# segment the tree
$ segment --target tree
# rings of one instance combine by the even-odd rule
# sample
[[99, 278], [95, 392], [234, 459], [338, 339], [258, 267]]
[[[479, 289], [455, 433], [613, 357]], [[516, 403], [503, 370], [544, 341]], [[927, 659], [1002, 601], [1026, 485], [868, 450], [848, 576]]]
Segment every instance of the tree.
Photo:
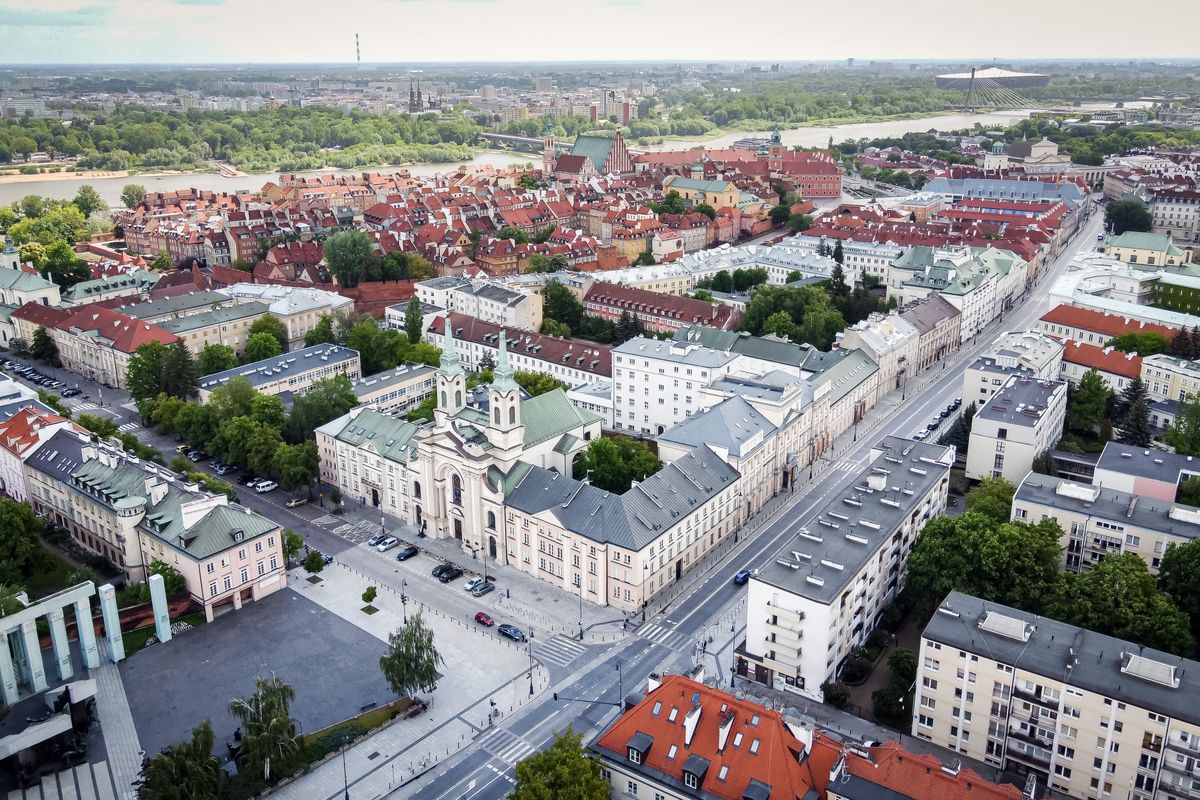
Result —
[[220, 344], [207, 344], [201, 352], [198, 361], [199, 374], [205, 376], [235, 368], [239, 364], [235, 350], [231, 346]]
[[362, 594], [362, 598], [363, 602], [369, 604], [373, 602], [377, 595], [377, 587], [371, 585], [366, 588]]
[[141, 203], [146, 193], [145, 186], [138, 184], [131, 183], [125, 184], [120, 193], [120, 199], [123, 205], [127, 208], [132, 209]]
[[1194, 642], [1187, 616], [1159, 589], [1144, 560], [1133, 552], [1119, 555], [1109, 555], [1086, 571], [1076, 574], [1063, 574], [1058, 591], [1049, 604], [1046, 613], [1055, 618], [1078, 626], [1143, 645], [1179, 655], [1191, 656]]
[[417, 613], [407, 623], [389, 636], [387, 652], [379, 659], [380, 667], [391, 688], [398, 696], [407, 697], [419, 692], [430, 692], [435, 688], [439, 675], [437, 668], [443, 661], [434, 644], [433, 632], [425, 623], [421, 613]]
[[30, 505], [7, 498], [0, 498], [0, 584], [16, 584], [27, 578], [34, 568], [45, 560], [45, 554], [39, 543], [39, 537], [46, 533], [46, 524], [33, 510]]
[[1182, 455], [1200, 455], [1200, 395], [1190, 394], [1181, 401], [1174, 420], [1163, 437], [1163, 441]]
[[793, 233], [799, 233], [804, 231], [811, 227], [813, 223], [813, 218], [807, 214], [795, 213], [790, 215], [788, 222], [789, 230]]
[[[1158, 578], [1158, 588], [1168, 596], [1175, 603], [1176, 607], [1190, 618], [1192, 630], [1200, 633], [1200, 539], [1194, 539], [1184, 543], [1170, 544], [1161, 561]], [[1188, 482], [1200, 480], [1193, 478]]]
[[1087, 371], [1071, 394], [1067, 418], [1071, 429], [1086, 435], [1092, 435], [1105, 417], [1105, 412], [1109, 398], [1112, 393], [1101, 375], [1094, 367]]
[[831, 256], [836, 263], [841, 267], [844, 263], [844, 251], [842, 242], [839, 238], [834, 246]]
[[291, 562], [304, 546], [305, 542], [303, 536], [294, 530], [286, 529], [282, 533], [282, 546], [286, 561]]
[[58, 348], [53, 338], [49, 335], [44, 327], [39, 326], [33, 334], [30, 354], [36, 359], [44, 363], [56, 366], [60, 363]]
[[238, 759], [240, 769], [252, 774], [261, 771], [263, 781], [270, 781], [272, 764], [284, 765], [290, 757], [299, 751], [299, 743], [296, 738], [296, 724], [289, 711], [289, 705], [295, 696], [294, 689], [273, 674], [268, 677], [259, 676], [255, 681], [255, 692], [251, 697], [234, 699], [229, 706], [230, 713], [240, 722], [242, 730], [241, 750]]
[[1172, 338], [1170, 346], [1167, 351], [1170, 355], [1189, 360], [1194, 360], [1200, 357], [1200, 329], [1193, 329], [1183, 328]]
[[280, 473], [282, 486], [287, 489], [311, 485], [316, 479], [319, 468], [319, 458], [315, 441], [308, 441], [292, 445], [279, 443], [274, 456], [274, 469]]
[[604, 436], [591, 441], [586, 449], [577, 456], [573, 470], [576, 479], [587, 479], [597, 487], [616, 494], [622, 494], [630, 488], [634, 480], [640, 481], [660, 470], [663, 465], [645, 443], [639, 440], [623, 436]]
[[569, 726], [566, 731], [556, 734], [552, 745], [518, 762], [515, 769], [516, 781], [509, 800], [608, 800], [611, 790], [609, 783], [602, 775], [600, 762], [589, 755], [582, 745], [582, 737]]
[[772, 314], [763, 325], [761, 332], [764, 335], [774, 335], [790, 340], [798, 336], [797, 328], [790, 315], [785, 311], [779, 311]]
[[1143, 333], [1127, 333], [1109, 340], [1105, 345], [1125, 353], [1135, 353], [1142, 356], [1148, 356], [1166, 352], [1171, 348], [1173, 340], [1155, 332], [1147, 332]]
[[138, 789], [138, 799], [143, 800], [222, 800], [225, 775], [220, 759], [213, 754], [214, 735], [209, 721], [205, 720], [201, 725], [193, 729], [191, 740], [174, 744], [149, 760], [142, 772], [142, 780]]
[[405, 332], [410, 343], [414, 345], [421, 341], [423, 330], [423, 317], [421, 304], [415, 294], [410, 300], [406, 308], [404, 322]]
[[890, 676], [886, 685], [872, 694], [875, 719], [892, 724], [907, 727], [906, 722], [911, 723], [912, 697], [911, 688], [915, 685], [917, 662], [915, 652], [906, 648], [897, 648], [890, 653], [887, 660]]
[[82, 414], [77, 421], [79, 425], [105, 439], [115, 436], [118, 432], [118, 426], [111, 418]]
[[309, 573], [313, 575], [319, 574], [324, 569], [325, 563], [323, 554], [316, 550], [310, 550], [303, 561], [303, 568]]
[[574, 334], [568, 325], [556, 321], [552, 319], [547, 318], [543, 320], [540, 332], [547, 335], [563, 338], [569, 338]]
[[828, 283], [830, 294], [834, 297], [844, 297], [850, 293], [850, 288], [845, 281], [845, 274], [841, 264], [835, 261], [835, 265], [831, 271]]
[[27, 242], [22, 244], [18, 248], [18, 252], [21, 262], [30, 264], [40, 272], [46, 264], [47, 258], [47, 254], [46, 247], [38, 242]]
[[268, 333], [277, 340], [281, 353], [286, 351], [289, 343], [288, 333], [286, 327], [278, 318], [271, 314], [266, 314], [254, 321], [248, 331], [250, 337], [260, 333]]
[[1135, 199], [1127, 199], [1109, 203], [1105, 212], [1105, 219], [1106, 227], [1115, 235], [1119, 235], [1128, 231], [1143, 232], [1148, 232], [1152, 230], [1152, 218], [1144, 203]]
[[96, 212], [108, 209], [107, 203], [100, 196], [93, 186], [85, 184], [78, 189], [77, 193], [72, 202], [80, 211], [85, 218]]
[[214, 409], [220, 420], [227, 420], [237, 417], [250, 417], [254, 399], [260, 395], [247, 378], [239, 375], [232, 378], [211, 392], [206, 406]]
[[983, 514], [998, 523], [1004, 523], [1010, 520], [1012, 502], [1017, 488], [1010, 482], [1002, 477], [995, 478], [984, 478], [979, 485], [969, 491], [965, 499], [966, 510]]
[[411, 422], [419, 423], [423, 421], [432, 421], [434, 418], [434, 410], [436, 406], [436, 398], [431, 395], [417, 405], [409, 409], [406, 415], [406, 419]]
[[160, 250], [152, 260], [148, 266], [151, 271], [158, 272], [167, 272], [175, 269], [175, 263], [170, 253], [166, 250]]
[[493, 372], [496, 366], [496, 363], [490, 350], [485, 350], [478, 363], [480, 372]]
[[1059, 574], [1061, 529], [1052, 518], [1031, 525], [1021, 522], [1001, 522], [984, 511], [969, 510], [960, 517], [938, 517], [929, 521], [914, 544], [909, 560], [907, 588], [917, 600], [915, 608], [924, 620], [931, 615], [942, 598], [954, 590], [1025, 610], [1038, 611], [1055, 593]]
[[1149, 447], [1152, 440], [1152, 435], [1149, 423], [1149, 405], [1146, 398], [1138, 398], [1126, 413], [1120, 433], [1119, 441], [1138, 447]]
[[282, 428], [286, 418], [286, 411], [282, 400], [278, 396], [257, 394], [251, 399], [250, 412], [251, 418], [258, 424], [278, 429]]
[[326, 239], [323, 252], [328, 269], [340, 285], [346, 288], [356, 287], [366, 270], [368, 262], [373, 258], [373, 250], [370, 238], [362, 231], [340, 231], [331, 235]]
[[632, 263], [633, 266], [648, 266], [656, 264], [653, 254], [649, 251], [644, 251], [639, 253]]
[[584, 311], [582, 304], [569, 289], [556, 280], [551, 280], [546, 283], [543, 301], [544, 318], [556, 321], [565, 325], [571, 330], [572, 334], [579, 328]]
[[790, 209], [787, 205], [780, 204], [772, 208], [768, 215], [771, 222], [775, 227], [779, 227], [789, 222], [791, 214]]
[[312, 439], [312, 431], [329, 421], [345, 414], [358, 403], [348, 378], [342, 374], [335, 377], [314, 382], [307, 392], [293, 399], [292, 411], [283, 429], [283, 435], [286, 442], [294, 444]]
[[332, 315], [328, 314], [322, 314], [316, 325], [305, 334], [304, 342], [306, 347], [311, 347], [320, 344], [333, 344], [338, 342], [337, 338], [334, 332]]
[[190, 352], [182, 339], [177, 339], [166, 351], [164, 355], [160, 384], [161, 392], [167, 395], [186, 399], [197, 395], [198, 369]]
[[91, 278], [90, 270], [86, 264], [76, 256], [75, 252], [67, 242], [60, 240], [45, 245], [42, 266], [40, 270], [41, 276], [53, 282], [62, 289], [66, 289], [76, 284]]
[[167, 347], [156, 340], [139, 346], [128, 362], [126, 374], [126, 385], [131, 396], [136, 400], [152, 398], [165, 391], [163, 387], [163, 372], [167, 357]]
[[711, 220], [715, 220], [716, 212], [715, 208], [711, 205], [706, 203], [700, 203], [693, 206], [692, 211], [706, 216]]
[[275, 466], [275, 461], [279, 448], [283, 444], [280, 431], [272, 427], [256, 424], [246, 443], [246, 461], [251, 470], [259, 474], [264, 474], [272, 470]]
[[514, 379], [532, 398], [555, 390], [567, 390], [568, 385], [546, 373], [516, 370], [513, 374]]
[[1200, 477], [1194, 476], [1189, 478], [1181, 484], [1178, 497], [1177, 502], [1188, 505], [1200, 507]]
[[255, 333], [248, 338], [244, 352], [244, 358], [247, 363], [251, 363], [267, 359], [278, 357], [283, 351], [277, 339], [269, 333]]

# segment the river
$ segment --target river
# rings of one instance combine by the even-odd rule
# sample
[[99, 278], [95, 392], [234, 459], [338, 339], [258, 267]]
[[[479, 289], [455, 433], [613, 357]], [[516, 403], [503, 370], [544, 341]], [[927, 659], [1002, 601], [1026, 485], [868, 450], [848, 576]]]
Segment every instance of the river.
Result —
[[[151, 191], [169, 191], [188, 188], [217, 191], [258, 190], [267, 182], [278, 180], [278, 173], [254, 174], [237, 177], [228, 177], [214, 173], [178, 174], [180, 175], [51, 179], [0, 183], [0, 204], [6, 205], [29, 194], [66, 199], [72, 198], [82, 184], [91, 184], [109, 204], [118, 205], [120, 191], [127, 183], [139, 183]], [[783, 130], [781, 134], [784, 144], [811, 147], [825, 147], [832, 136], [835, 143], [848, 139], [897, 137], [910, 132], [971, 128], [978, 122], [986, 129], [1003, 128], [1029, 116], [1030, 110], [1011, 110], [985, 113], [953, 113], [915, 119], [881, 121]], [[705, 141], [669, 139], [652, 149], [689, 149], [697, 147], [723, 148], [742, 138], [770, 136], [770, 131], [752, 132], [736, 131]], [[468, 163], [472, 165], [502, 167], [541, 161], [535, 154], [488, 150], [480, 152]], [[415, 175], [430, 175], [451, 170], [454, 164], [417, 164], [405, 168]], [[358, 174], [369, 168], [353, 170], [327, 170], [302, 174]], [[1112, 104], [1088, 104], [1086, 109], [1111, 108]], [[387, 172], [390, 167], [371, 168]]]

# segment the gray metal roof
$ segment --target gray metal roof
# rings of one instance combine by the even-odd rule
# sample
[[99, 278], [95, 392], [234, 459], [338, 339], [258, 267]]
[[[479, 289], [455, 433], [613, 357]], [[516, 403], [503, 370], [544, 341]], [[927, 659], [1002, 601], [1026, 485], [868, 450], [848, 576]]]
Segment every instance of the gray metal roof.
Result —
[[658, 437], [660, 442], [664, 441], [682, 446], [695, 447], [706, 444], [712, 447], [724, 449], [735, 456], [743, 457], [763, 443], [775, 430], [775, 426], [740, 396], [735, 395], [678, 423]]
[[521, 467], [525, 474], [513, 486], [506, 485], [505, 504], [529, 514], [548, 512], [565, 528], [602, 544], [608, 544], [634, 551], [644, 548], [735, 481], [739, 474], [706, 446], [702, 445], [636, 485], [622, 495], [616, 495], [541, 467]]
[[736, 358], [736, 355], [705, 346], [671, 340], [666, 341], [641, 337], [630, 340], [614, 348], [613, 353], [627, 356], [659, 359], [702, 368], [717, 368], [725, 365]]
[[433, 377], [436, 373], [436, 369], [424, 364], [405, 364], [382, 372], [360, 378], [353, 383], [351, 389], [358, 398], [387, 388], [406, 384], [416, 380], [422, 380]]
[[[882, 545], [918, 507], [931, 487], [948, 476], [951, 448], [887, 435], [871, 452], [879, 452], [865, 467], [854, 482], [834, 495], [831, 500], [804, 520], [805, 535], [790, 536], [774, 558], [757, 570], [752, 578], [822, 603], [831, 603]], [[762, 535], [769, 538], [794, 525], [796, 518], [785, 514]], [[873, 490], [869, 484], [873, 479], [880, 488]]]
[[1189, 517], [1200, 517], [1200, 513], [1193, 507], [1107, 488], [1097, 487], [1032, 472], [1027, 475], [1018, 488], [1015, 497], [1018, 500], [1082, 514], [1098, 520], [1110, 520], [1121, 525], [1131, 525], [1189, 540], [1200, 536], [1200, 522], [1190, 521]]
[[114, 309], [134, 318], [143, 320], [167, 314], [175, 314], [193, 310], [231, 303], [230, 298], [223, 294], [212, 290], [200, 290], [141, 303], [134, 303]]
[[162, 320], [156, 324], [163, 329], [178, 335], [214, 325], [223, 324], [236, 320], [268, 314], [268, 305], [257, 300], [245, 303], [237, 304], [231, 303], [194, 314]]
[[[1200, 696], [1200, 663], [1054, 620], [956, 592], [949, 593], [922, 633], [925, 638], [1029, 671], [1122, 702], [1200, 725], [1200, 705], [1193, 701]], [[1006, 622], [1022, 634], [1014, 638], [997, 632], [1004, 628]], [[980, 625], [990, 613], [995, 615], [984, 630]], [[1165, 678], [1171, 686], [1154, 678]]]
[[1172, 483], [1179, 483], [1181, 473], [1200, 474], [1200, 458], [1165, 452], [1161, 450], [1140, 448], [1109, 441], [1096, 462], [1097, 469], [1124, 474], [1150, 478], [1157, 481]]
[[305, 348], [202, 377], [199, 381], [200, 389], [211, 390], [238, 376], [246, 377], [253, 386], [271, 383], [324, 366], [357, 359], [358, 351], [340, 345], [322, 344]]
[[73, 473], [83, 464], [82, 450], [90, 440], [88, 436], [69, 429], [64, 429], [58, 431], [29, 456], [26, 461], [27, 465], [61, 482], [69, 484]]
[[998, 391], [994, 393], [977, 413], [978, 418], [1020, 427], [1035, 427], [1052, 403], [1058, 402], [1057, 397], [1066, 393], [1066, 382], [1057, 380], [1044, 380], [1012, 375]]

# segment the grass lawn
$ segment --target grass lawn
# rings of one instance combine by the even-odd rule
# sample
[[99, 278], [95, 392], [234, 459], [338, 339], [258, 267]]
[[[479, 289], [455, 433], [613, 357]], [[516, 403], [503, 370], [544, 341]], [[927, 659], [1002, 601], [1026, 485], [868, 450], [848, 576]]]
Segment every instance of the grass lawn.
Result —
[[[122, 636], [126, 657], [144, 648], [148, 639], [155, 634], [156, 630], [154, 624], [134, 631], [124, 632]], [[206, 623], [205, 615], [201, 612], [195, 612], [175, 618], [171, 622], [186, 622], [193, 627], [197, 627]]]

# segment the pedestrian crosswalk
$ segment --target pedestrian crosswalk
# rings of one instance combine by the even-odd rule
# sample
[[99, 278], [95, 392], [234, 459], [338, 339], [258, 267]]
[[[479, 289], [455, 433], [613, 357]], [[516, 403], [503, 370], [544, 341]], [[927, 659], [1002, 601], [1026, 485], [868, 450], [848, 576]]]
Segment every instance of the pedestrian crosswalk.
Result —
[[832, 467], [832, 471], [844, 473], [855, 472], [861, 469], [861, 459], [842, 459], [835, 462]]
[[140, 426], [135, 422], [130, 422], [118, 426], [118, 432], [131, 432], [138, 429]]
[[84, 401], [81, 401], [68, 404], [78, 411], [88, 411], [97, 409], [98, 407], [95, 402]]
[[535, 655], [540, 659], [562, 667], [569, 664], [585, 652], [587, 648], [580, 642], [562, 635], [556, 635], [547, 640], [539, 640], [535, 646]]
[[638, 630], [638, 636], [658, 644], [664, 645], [671, 649], [678, 649], [687, 642], [688, 637], [684, 634], [676, 632], [673, 628], [655, 623], [641, 626]]
[[535, 745], [531, 744], [510, 731], [500, 728], [495, 728], [482, 735], [476, 742], [487, 752], [499, 759], [509, 764], [514, 765], [537, 749]]

